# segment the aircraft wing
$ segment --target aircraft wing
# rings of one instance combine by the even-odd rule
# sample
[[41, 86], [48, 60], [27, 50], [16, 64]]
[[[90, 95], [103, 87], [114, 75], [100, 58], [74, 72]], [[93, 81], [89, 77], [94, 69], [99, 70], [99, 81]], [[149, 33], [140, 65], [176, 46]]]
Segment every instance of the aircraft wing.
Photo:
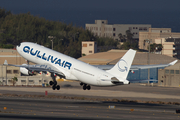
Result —
[[[178, 60], [176, 60], [168, 64], [164, 64], [150, 65], [132, 65], [130, 69], [130, 70], [134, 70], [145, 69], [152, 68], [165, 67], [170, 66], [175, 64]], [[114, 65], [92, 65], [100, 69], [107, 70], [111, 69]]]
[[48, 72], [57, 74], [63, 76], [65, 76], [63, 73], [58, 70], [56, 70], [58, 69], [54, 67], [49, 64], [39, 65], [40, 64], [32, 65], [26, 65], [28, 64], [21, 65], [17, 65], [9, 64], [8, 65], [7, 60], [5, 60], [4, 65], [11, 66], [20, 67], [28, 69], [27, 70], [39, 72], [42, 71], [43, 72], [47, 72], [48, 70]]

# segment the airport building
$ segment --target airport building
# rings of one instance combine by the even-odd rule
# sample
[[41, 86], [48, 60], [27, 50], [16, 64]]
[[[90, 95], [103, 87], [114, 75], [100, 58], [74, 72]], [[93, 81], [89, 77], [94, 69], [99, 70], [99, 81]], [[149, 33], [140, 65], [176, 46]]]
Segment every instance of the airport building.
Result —
[[18, 67], [8, 66], [3, 66], [4, 61], [7, 60], [9, 64], [15, 64], [20, 65], [26, 63], [24, 58], [21, 57], [16, 50], [10, 49], [0, 49], [0, 64], [1, 64], [0, 68], [1, 66], [0, 71], [0, 82], [1, 84], [5, 84], [7, 83], [6, 79], [10, 79], [9, 80], [14, 77], [19, 76], [20, 76], [20, 71]]
[[[50, 78], [43, 76], [45, 75], [39, 74], [35, 76], [21, 76], [20, 69], [19, 67], [9, 66], [5, 66], [3, 65], [5, 60], [7, 60], [8, 64], [14, 64], [18, 65], [27, 64], [26, 60], [22, 57], [19, 54], [16, 50], [10, 49], [0, 49], [0, 65], [1, 63], [0, 70], [0, 85], [13, 85], [13, 83], [12, 78], [17, 76], [18, 80], [15, 85], [40, 85], [44, 84], [49, 83]], [[31, 62], [30, 64], [32, 64]]]
[[159, 69], [158, 72], [159, 73], [158, 76], [158, 84], [159, 86], [174, 87], [180, 87], [180, 78], [179, 80], [180, 76], [180, 63], [178, 63], [172, 66], [167, 67], [164, 69]]
[[158, 54], [166, 55], [172, 57], [174, 57], [180, 59], [180, 38], [157, 38], [159, 39], [155, 39], [155, 43], [158, 44], [162, 44], [163, 47], [161, 52], [157, 53]]
[[151, 41], [150, 45], [151, 44], [155, 43], [155, 39], [163, 38], [167, 39], [165, 38], [180, 38], [180, 33], [177, 33], [171, 32], [171, 28], [149, 28], [149, 30], [147, 32], [143, 31], [145, 32], [140, 31], [139, 34], [139, 49], [143, 49], [148, 50], [148, 43], [144, 41], [146, 40], [150, 40]]
[[156, 39], [155, 40], [156, 45], [157, 44], [161, 44], [163, 48], [162, 49], [160, 52], [155, 52], [155, 54], [159, 54], [166, 55], [172, 57], [176, 57], [177, 55], [175, 44], [175, 40], [174, 42], [175, 38], [171, 40], [170, 39], [172, 38], [166, 38], [168, 39], [164, 38], [158, 38]]
[[151, 25], [149, 24], [108, 24], [108, 20], [95, 20], [95, 24], [85, 24], [85, 28], [88, 30], [89, 30], [95, 34], [93, 35], [96, 35], [102, 37], [110, 37], [114, 39], [115, 40], [120, 40], [118, 36], [121, 32], [122, 35], [126, 35], [126, 31], [129, 30], [130, 30], [133, 35], [134, 35], [133, 38], [135, 39], [139, 39], [139, 32], [148, 32], [149, 28], [151, 28]]
[[[166, 41], [173, 42], [174, 42], [175, 48], [175, 52], [176, 56], [175, 57], [179, 59], [180, 59], [180, 38], [171, 38], [173, 39], [169, 39]], [[174, 52], [174, 51], [173, 50], [173, 52]]]
[[82, 56], [84, 56], [96, 53], [97, 51], [97, 43], [94, 41], [82, 41]]

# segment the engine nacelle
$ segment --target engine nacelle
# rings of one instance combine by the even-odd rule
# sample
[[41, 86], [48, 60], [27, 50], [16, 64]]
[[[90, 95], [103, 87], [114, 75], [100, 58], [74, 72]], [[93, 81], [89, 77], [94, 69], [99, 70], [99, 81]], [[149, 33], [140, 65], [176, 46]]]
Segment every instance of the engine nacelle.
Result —
[[34, 73], [23, 67], [20, 67], [20, 72], [25, 75], [30, 75], [30, 76], [34, 75]]

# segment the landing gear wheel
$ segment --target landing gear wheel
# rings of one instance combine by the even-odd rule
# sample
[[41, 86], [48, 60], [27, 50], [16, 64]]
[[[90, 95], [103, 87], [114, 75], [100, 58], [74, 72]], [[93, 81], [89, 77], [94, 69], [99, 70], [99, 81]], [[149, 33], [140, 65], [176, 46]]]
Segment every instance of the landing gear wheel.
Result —
[[83, 90], [87, 90], [85, 89], [87, 88], [85, 84], [83, 87]]
[[56, 85], [53, 85], [52, 88], [54, 91], [56, 89]]
[[57, 90], [60, 90], [60, 86], [58, 85], [56, 86]]
[[86, 88], [88, 89], [86, 90], [90, 90], [91, 88], [91, 86], [89, 84]]
[[80, 85], [82, 86], [83, 84], [81, 81]]
[[52, 81], [50, 81], [49, 84], [52, 85], [55, 83]]
[[57, 82], [55, 78], [55, 74], [52, 72], [51, 71], [51, 76], [53, 80], [54, 81], [50, 81], [49, 84], [52, 85], [52, 89], [55, 90], [55, 89], [60, 90], [60, 86], [56, 84], [58, 83]]

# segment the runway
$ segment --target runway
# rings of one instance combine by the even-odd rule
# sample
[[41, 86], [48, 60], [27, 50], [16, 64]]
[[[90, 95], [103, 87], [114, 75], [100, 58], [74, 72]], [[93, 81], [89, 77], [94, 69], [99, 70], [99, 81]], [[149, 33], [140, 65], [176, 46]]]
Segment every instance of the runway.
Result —
[[[0, 119], [7, 120], [17, 120], [21, 119], [26, 120], [24, 119], [32, 120], [30, 119], [45, 120], [65, 119], [67, 120], [71, 119], [72, 120], [79, 120], [77, 119], [83, 120], [85, 119], [90, 120], [103, 119], [101, 120], [108, 119], [112, 119], [110, 120], [117, 119], [140, 120], [140, 119], [144, 120], [145, 119], [180, 119], [180, 114], [175, 114], [175, 110], [180, 108], [179, 106], [173, 105], [161, 105], [153, 104], [131, 103], [123, 103], [103, 102], [87, 101], [71, 100], [49, 99], [26, 98], [18, 98], [0, 97]], [[4, 108], [5, 107], [8, 109], [4, 110]]]
[[139, 84], [122, 85], [118, 86], [110, 87], [98, 87], [92, 86], [90, 91], [86, 90], [84, 91], [78, 82], [64, 82], [61, 84], [61, 88], [58, 92], [58, 90], [53, 91], [51, 87], [6, 87], [0, 86], [0, 93], [3, 94], [14, 94], [21, 95], [25, 94], [40, 95], [45, 95], [45, 91], [49, 92], [48, 93], [48, 95], [52, 95], [71, 96], [77, 96], [91, 98], [102, 98], [121, 99], [135, 100], [150, 101], [154, 101], [173, 102], [180, 102], [180, 89], [178, 88], [163, 87], [151, 86], [143, 86]]
[[[88, 119], [86, 120], [111, 119], [127, 119], [131, 120], [158, 119], [180, 119], [180, 114], [176, 114], [176, 109], [180, 109], [180, 105], [170, 105], [158, 104], [146, 103], [146, 101], [155, 101], [176, 102], [180, 101], [180, 88], [168, 88], [152, 86], [144, 86], [137, 84], [125, 85], [121, 86], [109, 87], [96, 87], [92, 86], [92, 88], [89, 92], [88, 90], [84, 91], [78, 83], [73, 83], [65, 82], [61, 84], [61, 91], [53, 90], [49, 87], [18, 87], [4, 86], [0, 86], [0, 119], [7, 120], [32, 119], [43, 120], [62, 119], [81, 120]], [[143, 100], [145, 103], [137, 103], [127, 102], [129, 103], [121, 102], [112, 102], [111, 99], [138, 100]], [[45, 96], [45, 91], [49, 92], [47, 96]], [[49, 96], [62, 96], [60, 97], [47, 97]], [[76, 97], [80, 97], [81, 99], [76, 100]], [[4, 107], [8, 108], [4, 111]], [[67, 100], [67, 97], [72, 98]], [[104, 98], [107, 101], [103, 101]]]

